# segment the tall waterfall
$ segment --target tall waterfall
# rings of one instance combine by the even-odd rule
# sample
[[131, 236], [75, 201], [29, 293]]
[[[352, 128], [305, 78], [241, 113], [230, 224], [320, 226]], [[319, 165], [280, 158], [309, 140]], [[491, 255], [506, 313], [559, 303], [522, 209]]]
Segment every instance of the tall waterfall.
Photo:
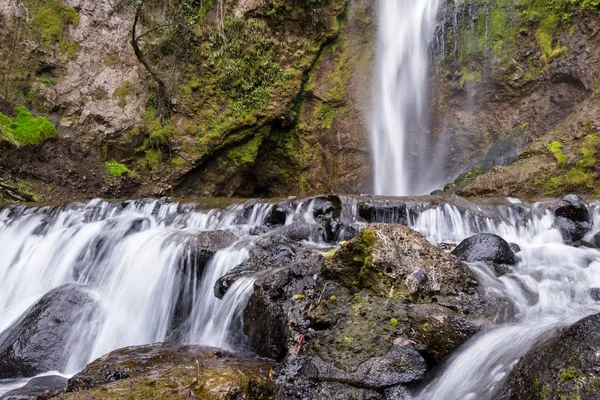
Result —
[[[372, 153], [374, 161], [374, 188], [376, 194], [391, 195], [402, 195], [417, 194], [433, 187], [422, 181], [430, 178], [420, 165], [416, 165], [411, 154], [422, 155], [426, 150], [426, 115], [428, 87], [427, 83], [430, 54], [428, 42], [434, 34], [439, 0], [380, 0], [378, 58], [377, 63], [376, 79], [373, 91], [373, 104], [371, 129]], [[419, 180], [413, 179], [413, 171], [419, 171]]]

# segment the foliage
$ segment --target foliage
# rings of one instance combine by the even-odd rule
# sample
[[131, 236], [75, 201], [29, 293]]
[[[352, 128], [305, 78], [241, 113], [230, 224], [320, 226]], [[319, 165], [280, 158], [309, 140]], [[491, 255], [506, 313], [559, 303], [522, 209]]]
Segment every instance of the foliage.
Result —
[[128, 169], [126, 165], [117, 162], [113, 160], [104, 163], [107, 170], [108, 170], [109, 174], [113, 176], [114, 177], [121, 177], [126, 174], [130, 174], [133, 172]]
[[58, 135], [56, 129], [45, 117], [33, 117], [25, 107], [15, 107], [14, 111], [16, 115], [13, 120], [0, 112], [0, 139], [7, 140], [19, 146], [32, 145], [39, 145], [48, 139], [54, 138]]
[[554, 157], [556, 160], [559, 166], [563, 166], [566, 165], [567, 161], [568, 161], [566, 156], [562, 150], [563, 144], [559, 141], [554, 141], [548, 145], [547, 148]]
[[66, 26], [70, 25], [74, 27], [78, 27], [80, 17], [78, 12], [73, 8], [65, 6], [59, 0], [25, 0], [25, 4], [32, 14], [33, 26], [38, 27], [42, 45], [46, 48], [50, 48], [51, 45], [57, 44], [72, 57], [77, 52], [77, 45], [65, 39], [63, 33]]

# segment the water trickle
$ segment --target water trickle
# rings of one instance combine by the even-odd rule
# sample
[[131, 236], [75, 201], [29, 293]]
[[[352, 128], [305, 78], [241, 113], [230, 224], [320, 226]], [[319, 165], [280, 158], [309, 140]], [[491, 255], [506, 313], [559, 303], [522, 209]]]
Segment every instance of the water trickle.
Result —
[[428, 90], [427, 85], [430, 58], [429, 43], [434, 34], [439, 0], [380, 0], [377, 68], [373, 93], [373, 103], [371, 136], [374, 164], [375, 193], [386, 195], [405, 195], [423, 192], [435, 187], [437, 183], [427, 167], [433, 167], [429, 156], [426, 163], [420, 163], [417, 156], [426, 154], [427, 140], [426, 111]]

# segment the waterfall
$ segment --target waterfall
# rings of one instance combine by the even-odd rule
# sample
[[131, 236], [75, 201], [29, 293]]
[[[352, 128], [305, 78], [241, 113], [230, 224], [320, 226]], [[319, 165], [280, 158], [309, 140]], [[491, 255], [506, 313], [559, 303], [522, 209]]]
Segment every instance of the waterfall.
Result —
[[[391, 195], [401, 195], [416, 194], [434, 188], [436, 183], [431, 181], [434, 177], [432, 170], [432, 155], [427, 155], [427, 120], [426, 116], [430, 52], [428, 43], [434, 34], [439, 0], [380, 0], [377, 67], [373, 94], [373, 104], [371, 130], [372, 152], [374, 163], [374, 188], [376, 194]], [[417, 157], [426, 157], [427, 163], [419, 161]]]
[[[544, 203], [527, 204], [511, 198], [477, 202], [458, 198], [447, 199], [425, 198], [396, 198], [356, 197], [289, 199], [276, 203], [251, 201], [233, 204], [222, 209], [200, 209], [201, 205], [176, 203], [158, 200], [140, 200], [111, 203], [101, 200], [55, 207], [4, 206], [0, 211], [0, 338], [42, 297], [65, 285], [83, 288], [99, 308], [70, 328], [74, 333], [66, 345], [68, 366], [59, 373], [73, 374], [94, 359], [120, 347], [166, 341], [174, 341], [212, 346], [247, 354], [250, 350], [243, 334], [243, 311], [254, 289], [254, 281], [269, 270], [244, 276], [233, 283], [221, 300], [213, 293], [217, 280], [242, 263], [247, 262], [262, 240], [285, 231], [287, 227], [324, 224], [339, 231], [335, 236], [305, 232], [304, 247], [333, 246], [343, 232], [355, 232], [367, 217], [372, 222], [397, 222], [405, 218], [407, 224], [434, 244], [455, 243], [478, 233], [492, 233], [520, 246], [519, 262], [509, 274], [497, 278], [488, 267], [476, 263], [469, 265], [488, 294], [509, 300], [515, 307], [514, 318], [483, 331], [465, 344], [439, 368], [432, 380], [413, 394], [415, 400], [448, 399], [489, 399], [516, 362], [535, 344], [555, 330], [588, 315], [600, 312], [600, 303], [590, 296], [591, 288], [600, 288], [600, 253], [597, 249], [575, 248], [564, 243], [551, 207]], [[600, 205], [589, 205], [592, 227], [585, 239], [589, 241], [600, 228]], [[215, 239], [222, 244], [209, 257], [204, 257], [198, 241]], [[0, 394], [25, 381], [0, 381]], [[324, 211], [336, 214], [329, 222], [322, 219]], [[374, 206], [372, 215], [363, 211]], [[334, 213], [334, 204], [342, 204]]]

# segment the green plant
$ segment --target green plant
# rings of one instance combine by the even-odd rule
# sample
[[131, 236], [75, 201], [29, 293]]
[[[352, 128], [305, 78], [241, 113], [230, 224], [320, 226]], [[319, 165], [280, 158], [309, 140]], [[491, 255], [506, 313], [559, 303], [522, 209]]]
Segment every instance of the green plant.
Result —
[[25, 107], [15, 107], [14, 111], [16, 115], [13, 120], [0, 112], [0, 138], [8, 141], [18, 146], [33, 145], [40, 145], [46, 140], [57, 137], [57, 132], [55, 127], [44, 117], [33, 117]]
[[559, 141], [552, 141], [547, 147], [548, 151], [553, 155], [557, 162], [560, 167], [565, 166], [567, 162], [568, 161], [566, 156], [562, 150], [563, 144]]
[[126, 174], [130, 174], [133, 172], [128, 169], [126, 165], [117, 162], [113, 160], [104, 163], [107, 170], [108, 170], [109, 174], [113, 176], [114, 177], [120, 177]]

